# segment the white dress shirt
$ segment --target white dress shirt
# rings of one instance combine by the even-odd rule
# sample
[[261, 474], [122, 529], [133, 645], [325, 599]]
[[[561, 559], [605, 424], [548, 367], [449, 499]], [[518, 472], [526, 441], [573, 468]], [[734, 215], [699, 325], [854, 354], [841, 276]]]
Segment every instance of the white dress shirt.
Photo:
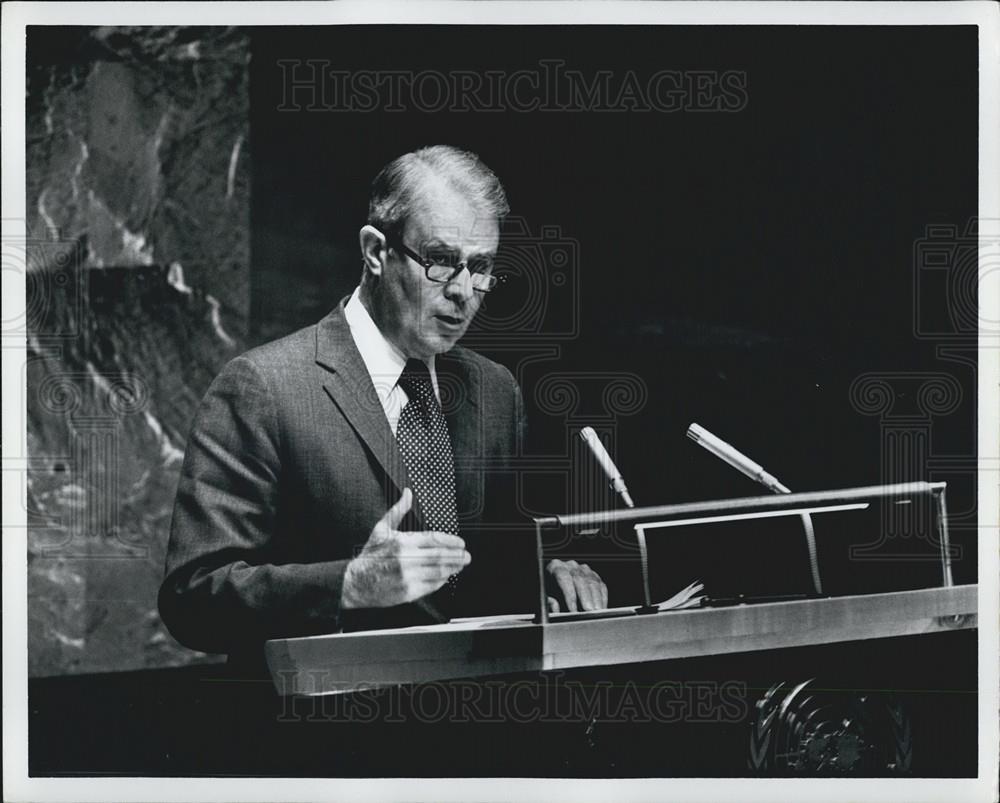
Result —
[[[402, 410], [408, 400], [408, 396], [398, 382], [408, 359], [380, 331], [360, 299], [360, 286], [354, 292], [345, 307], [345, 317], [353, 339], [365, 364], [393, 434], [395, 434]], [[440, 403], [440, 396], [433, 354], [427, 362], [436, 397]]]

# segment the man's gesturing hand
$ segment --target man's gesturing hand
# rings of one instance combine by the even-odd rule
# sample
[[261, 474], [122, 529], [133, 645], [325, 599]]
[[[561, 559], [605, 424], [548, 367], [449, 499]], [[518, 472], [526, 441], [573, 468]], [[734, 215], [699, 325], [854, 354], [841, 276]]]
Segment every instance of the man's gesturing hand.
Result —
[[435, 591], [444, 585], [448, 577], [461, 571], [471, 560], [463, 539], [455, 535], [436, 531], [417, 532], [396, 530], [412, 506], [412, 491], [407, 487], [398, 501], [375, 526], [360, 554], [348, 564], [343, 581], [342, 608], [359, 608], [388, 607], [414, 601]]

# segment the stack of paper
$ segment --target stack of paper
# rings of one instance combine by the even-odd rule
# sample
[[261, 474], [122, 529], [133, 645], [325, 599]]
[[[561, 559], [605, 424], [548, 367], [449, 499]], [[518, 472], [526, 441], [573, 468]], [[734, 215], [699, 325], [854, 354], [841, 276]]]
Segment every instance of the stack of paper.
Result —
[[[533, 620], [534, 614], [509, 614], [505, 615], [454, 619], [446, 625], [423, 626], [419, 629], [445, 629], [451, 627], [495, 627]], [[668, 599], [654, 606], [658, 611], [681, 610], [699, 606], [706, 595], [702, 593], [704, 586], [700, 581], [696, 581]], [[593, 618], [629, 614], [635, 611], [636, 605], [586, 611], [549, 613], [549, 619], [554, 622], [569, 619]]]
[[[654, 606], [658, 611], [679, 610], [699, 606], [705, 597], [702, 593], [704, 586], [700, 581], [696, 581], [668, 599]], [[635, 610], [636, 605], [579, 612], [569, 612], [551, 613], [549, 617], [551, 621], [557, 621], [568, 618], [598, 618], [604, 616], [629, 613]]]
[[665, 601], [660, 603], [656, 607], [661, 611], [682, 609], [699, 606], [706, 595], [701, 593], [704, 589], [704, 585], [699, 581], [695, 581], [687, 587]]

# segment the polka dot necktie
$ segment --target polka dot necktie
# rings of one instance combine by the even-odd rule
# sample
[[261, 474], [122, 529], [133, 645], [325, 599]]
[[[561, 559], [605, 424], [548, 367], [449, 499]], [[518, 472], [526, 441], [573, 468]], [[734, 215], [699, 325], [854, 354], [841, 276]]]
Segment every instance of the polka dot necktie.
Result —
[[[396, 437], [409, 477], [411, 488], [419, 501], [426, 529], [458, 535], [458, 526], [453, 452], [446, 422], [434, 391], [429, 371], [423, 360], [409, 359], [398, 382], [409, 398], [398, 420]], [[458, 577], [457, 573], [449, 578], [446, 589], [453, 596]]]

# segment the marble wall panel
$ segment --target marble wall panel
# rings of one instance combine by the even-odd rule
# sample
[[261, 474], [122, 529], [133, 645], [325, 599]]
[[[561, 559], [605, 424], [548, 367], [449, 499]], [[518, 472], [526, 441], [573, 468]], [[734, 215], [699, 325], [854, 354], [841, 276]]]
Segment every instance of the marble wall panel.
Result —
[[87, 267], [180, 263], [189, 282], [217, 300], [231, 328], [245, 329], [249, 307], [249, 163], [248, 38], [244, 31], [226, 28], [152, 28], [34, 29], [29, 32], [27, 143], [29, 232], [33, 238], [83, 245]]
[[200, 28], [35, 29], [28, 35], [27, 160], [27, 442], [29, 675], [36, 676], [137, 669], [218, 660], [183, 648], [171, 639], [157, 616], [156, 604], [176, 483], [191, 420], [201, 396], [222, 365], [245, 347], [249, 304], [249, 239], [248, 38], [240, 30]]

